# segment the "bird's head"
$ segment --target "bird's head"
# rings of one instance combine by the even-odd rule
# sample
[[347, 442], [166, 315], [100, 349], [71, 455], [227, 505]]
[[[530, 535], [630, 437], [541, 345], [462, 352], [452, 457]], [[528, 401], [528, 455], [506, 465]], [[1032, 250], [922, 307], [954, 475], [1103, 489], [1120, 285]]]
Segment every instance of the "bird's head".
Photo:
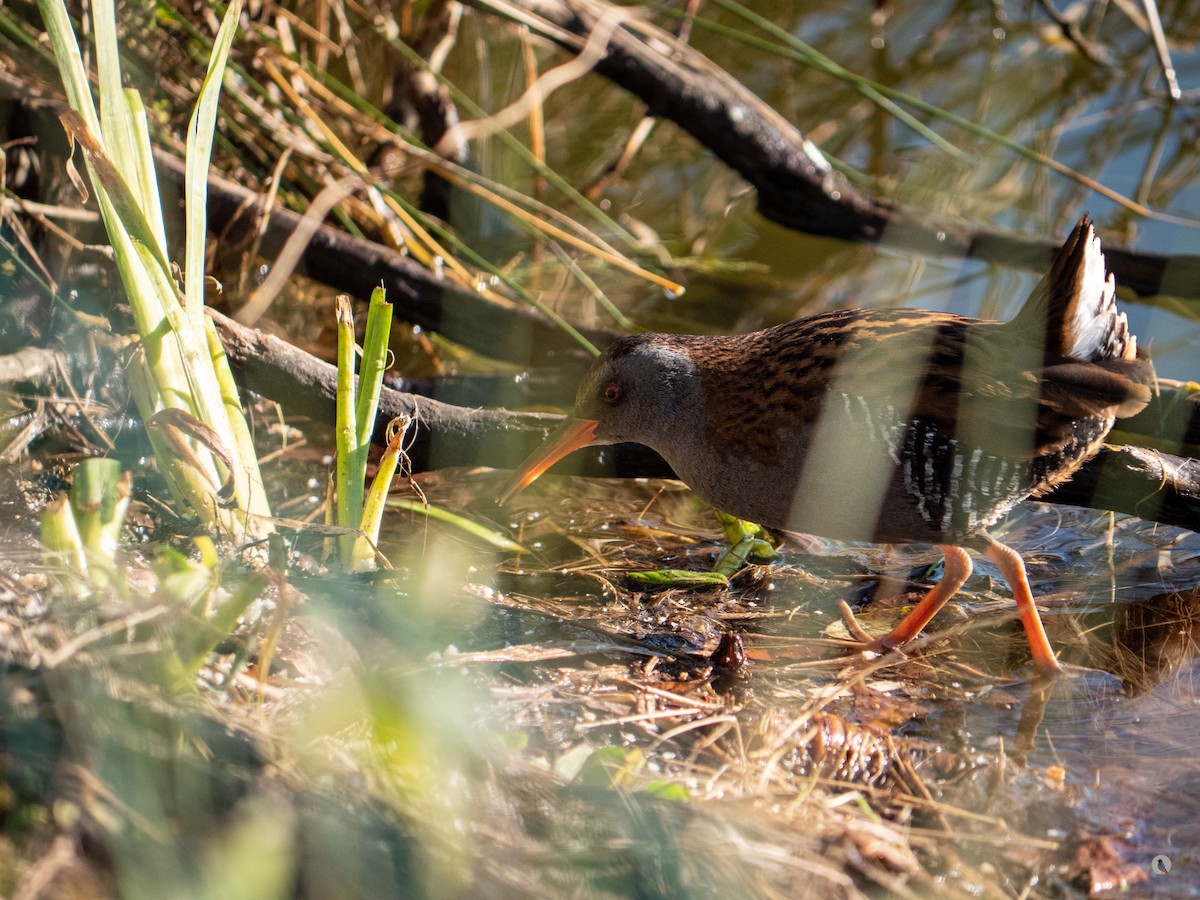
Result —
[[574, 411], [518, 469], [497, 500], [504, 503], [562, 458], [581, 447], [631, 441], [659, 449], [668, 436], [689, 427], [686, 418], [700, 413], [699, 403], [687, 401], [698, 394], [699, 384], [696, 367], [686, 349], [691, 340], [685, 336], [644, 333], [619, 339], [591, 364], [578, 389]]

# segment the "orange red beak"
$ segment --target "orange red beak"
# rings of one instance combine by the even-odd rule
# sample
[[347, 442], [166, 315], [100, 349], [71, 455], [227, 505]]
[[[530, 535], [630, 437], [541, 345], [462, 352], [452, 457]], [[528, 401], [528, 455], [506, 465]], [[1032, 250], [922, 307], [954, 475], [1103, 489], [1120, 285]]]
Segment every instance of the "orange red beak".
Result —
[[543, 444], [523, 462], [497, 497], [497, 503], [503, 505], [517, 493], [530, 484], [555, 463], [573, 451], [589, 444], [594, 440], [598, 421], [568, 417], [561, 426], [551, 433]]

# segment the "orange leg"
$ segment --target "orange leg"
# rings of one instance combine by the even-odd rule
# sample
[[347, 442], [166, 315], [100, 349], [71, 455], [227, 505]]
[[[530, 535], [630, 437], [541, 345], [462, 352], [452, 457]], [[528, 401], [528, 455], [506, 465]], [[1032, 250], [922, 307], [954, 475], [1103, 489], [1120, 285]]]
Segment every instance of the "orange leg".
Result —
[[1012, 590], [1024, 630], [1031, 648], [1033, 660], [1038, 668], [1045, 673], [1057, 673], [1062, 671], [1047, 637], [1035, 606], [1023, 561], [1019, 554], [1009, 547], [989, 538], [989, 542], [984, 552], [998, 568]]
[[852, 638], [850, 645], [856, 650], [877, 652], [899, 648], [915, 638], [944, 605], [956, 594], [971, 574], [973, 566], [969, 555], [963, 548], [950, 545], [942, 545], [945, 560], [943, 576], [910, 613], [885, 637], [873, 639], [859, 626], [849, 606], [842, 602], [841, 609], [843, 618]]
[[943, 576], [910, 613], [885, 637], [880, 641], [883, 646], [889, 648], [901, 647], [916, 637], [937, 613], [960, 589], [972, 572], [973, 566], [969, 554], [958, 546], [942, 545], [945, 556]]

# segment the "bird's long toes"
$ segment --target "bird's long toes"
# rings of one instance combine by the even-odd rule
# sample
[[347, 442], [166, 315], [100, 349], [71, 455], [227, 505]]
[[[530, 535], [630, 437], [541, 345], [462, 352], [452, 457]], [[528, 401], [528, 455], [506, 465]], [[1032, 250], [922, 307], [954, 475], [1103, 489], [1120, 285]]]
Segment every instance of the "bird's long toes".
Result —
[[837, 639], [835, 643], [853, 653], [883, 655], [893, 652], [905, 655], [904, 647], [888, 638], [891, 636], [872, 637], [858, 622], [853, 611], [844, 600], [839, 602], [839, 612], [850, 637], [845, 639]]

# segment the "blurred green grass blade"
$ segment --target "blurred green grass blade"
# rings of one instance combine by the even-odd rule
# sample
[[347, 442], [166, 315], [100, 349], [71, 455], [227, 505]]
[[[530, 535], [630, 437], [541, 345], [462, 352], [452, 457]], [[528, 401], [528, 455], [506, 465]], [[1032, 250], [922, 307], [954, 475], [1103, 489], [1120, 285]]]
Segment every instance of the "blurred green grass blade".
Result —
[[76, 466], [71, 493], [71, 503], [81, 539], [86, 550], [99, 561], [111, 564], [114, 559], [130, 498], [130, 480], [127, 474], [122, 477], [120, 461], [109, 458], [91, 458], [83, 460]]
[[[393, 311], [392, 304], [386, 300], [386, 292], [383, 287], [375, 287], [369, 303], [355, 407], [355, 421], [359, 448], [369, 448], [389, 351], [389, 342]], [[365, 473], [365, 457], [361, 462]]]
[[643, 788], [643, 792], [658, 799], [679, 802], [690, 802], [690, 794], [686, 786], [677, 782], [657, 779], [650, 782]]
[[187, 131], [185, 188], [186, 198], [185, 294], [189, 319], [198, 326], [203, 317], [205, 244], [207, 232], [207, 180], [216, 126], [218, 106], [226, 66], [242, 7], [242, 0], [232, 0], [225, 13], [212, 50], [208, 67]]
[[72, 584], [77, 585], [76, 590], [82, 589], [79, 579], [86, 576], [88, 569], [85, 551], [69, 499], [65, 492], [45, 505], [41, 515], [41, 541], [48, 566], [54, 569], [67, 568], [74, 577], [63, 580], [63, 584], [69, 591]]
[[388, 443], [385, 451], [380, 460], [375, 477], [365, 499], [360, 528], [362, 534], [358, 535], [349, 568], [351, 572], [368, 571], [374, 567], [375, 549], [378, 545], [383, 513], [387, 504], [387, 498], [391, 484], [404, 453], [404, 439], [412, 420], [410, 416], [400, 416], [390, 422], [387, 429]]
[[528, 553], [528, 550], [502, 533], [467, 518], [438, 507], [408, 500], [394, 499], [388, 501], [387, 506], [424, 515], [460, 529], [498, 549], [516, 553]]
[[[336, 413], [336, 525], [349, 529], [358, 529], [361, 519], [365, 473], [365, 466], [360, 459], [355, 412], [357, 407], [355, 375], [356, 353], [352, 300], [347, 295], [338, 295], [336, 302], [337, 361]], [[357, 533], [347, 533], [339, 537], [340, 555], [344, 565], [349, 565], [353, 557]]]
[[[258, 599], [270, 585], [270, 579], [262, 571], [251, 575], [205, 620], [197, 609], [197, 618], [188, 623], [188, 627], [179, 629], [175, 636], [175, 648], [186, 677], [180, 679], [182, 685], [190, 685], [197, 671], [217, 644], [228, 637], [237, 627], [238, 622], [254, 601]], [[210, 574], [210, 579], [216, 579], [216, 572]]]

